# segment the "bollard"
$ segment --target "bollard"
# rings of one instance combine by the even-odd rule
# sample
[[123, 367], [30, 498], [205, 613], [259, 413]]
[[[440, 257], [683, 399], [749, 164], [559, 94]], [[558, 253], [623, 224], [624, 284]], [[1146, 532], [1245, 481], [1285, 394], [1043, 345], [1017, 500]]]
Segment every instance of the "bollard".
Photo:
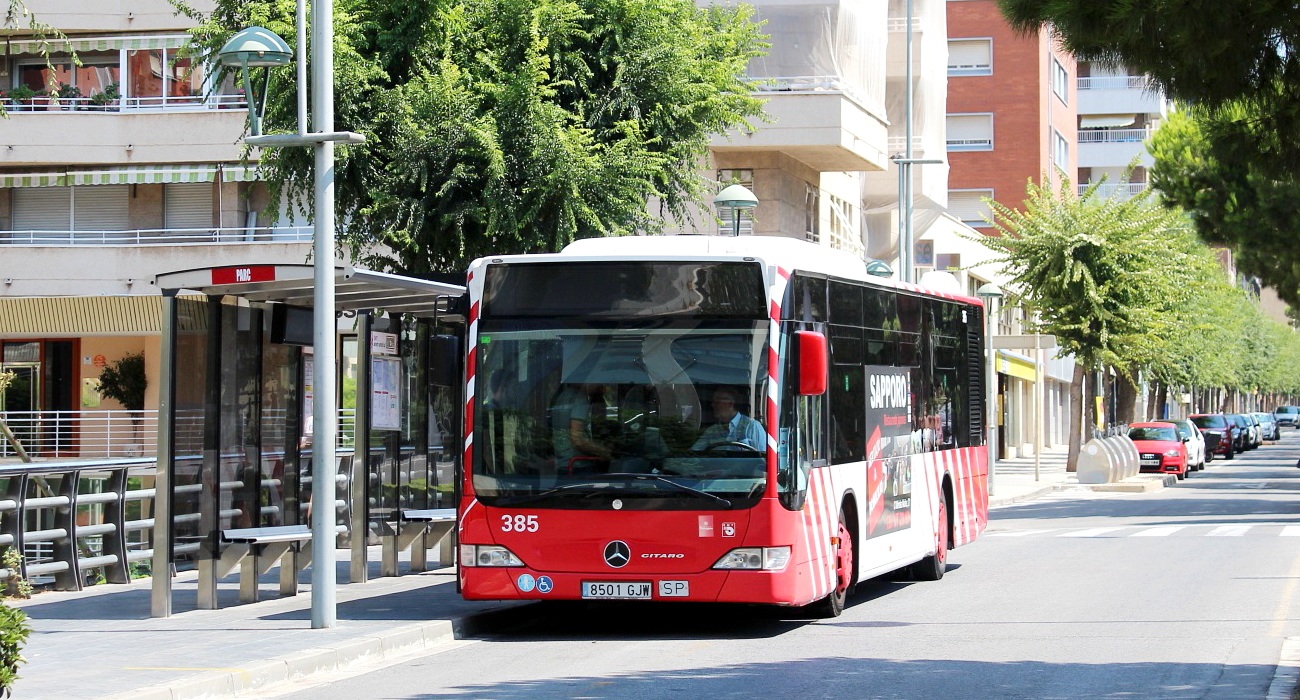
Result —
[[1101, 438], [1101, 443], [1106, 445], [1106, 449], [1110, 454], [1110, 483], [1114, 484], [1117, 481], [1122, 481], [1125, 477], [1125, 454], [1118, 441], [1116, 441], [1114, 436]]
[[1097, 484], [1110, 483], [1110, 456], [1100, 440], [1093, 439], [1083, 445], [1078, 458], [1077, 471], [1077, 477], [1080, 484]]
[[1122, 435], [1115, 438], [1122, 447], [1126, 458], [1124, 472], [1120, 479], [1125, 479], [1133, 477], [1139, 473], [1140, 465], [1140, 455], [1133, 441], [1126, 435]]
[[1108, 483], [1114, 483], [1123, 479], [1122, 471], [1124, 459], [1122, 453], [1113, 436], [1110, 436], [1100, 439], [1109, 456], [1110, 460], [1110, 477]]

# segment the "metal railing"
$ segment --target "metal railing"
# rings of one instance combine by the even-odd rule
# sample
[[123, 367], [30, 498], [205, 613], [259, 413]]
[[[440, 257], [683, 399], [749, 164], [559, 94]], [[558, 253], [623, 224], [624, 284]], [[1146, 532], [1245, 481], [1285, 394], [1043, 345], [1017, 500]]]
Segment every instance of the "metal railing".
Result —
[[1108, 89], [1114, 90], [1123, 89], [1148, 89], [1152, 87], [1150, 80], [1144, 76], [1098, 76], [1094, 77], [1077, 77], [1077, 90]]
[[[157, 452], [157, 411], [98, 410], [94, 411], [0, 411], [0, 417], [14, 434], [28, 455], [43, 458], [113, 458], [154, 457]], [[202, 416], [178, 415], [175, 433], [179, 444], [202, 444], [201, 426]], [[355, 440], [356, 424], [355, 409], [340, 409], [338, 416], [337, 447], [351, 447]], [[17, 457], [18, 450], [0, 433], [0, 458]], [[266, 422], [271, 425], [283, 425], [284, 421], [271, 419]], [[283, 443], [282, 436], [270, 435], [270, 439]]]
[[[1115, 196], [1126, 199], [1137, 195], [1148, 189], [1149, 184], [1144, 182], [1132, 182], [1128, 183], [1107, 183], [1097, 186], [1096, 192], [1098, 196], [1109, 198]], [[1081, 183], [1078, 187], [1078, 193], [1082, 196], [1094, 183]]]
[[38, 583], [52, 579], [56, 588], [79, 591], [91, 570], [98, 570], [106, 582], [129, 583], [131, 563], [148, 560], [152, 555], [152, 528], [155, 520], [148, 516], [155, 491], [142, 485], [152, 480], [156, 467], [152, 457], [92, 462], [43, 463], [0, 467], [3, 495], [0, 499], [0, 546], [16, 548], [21, 554], [18, 571], [0, 567], [0, 581], [18, 576]]
[[1131, 129], [1083, 129], [1078, 131], [1078, 143], [1082, 144], [1093, 143], [1139, 143], [1145, 141], [1152, 133], [1151, 129], [1141, 128], [1133, 128]]
[[84, 112], [97, 113], [131, 113], [165, 111], [189, 111], [232, 110], [246, 108], [247, 102], [243, 94], [218, 94], [214, 95], [193, 95], [171, 96], [167, 95], [118, 97], [110, 100], [94, 97], [59, 97], [41, 96], [18, 100], [12, 98], [4, 103], [5, 110], [10, 113]]
[[266, 243], [311, 242], [314, 230], [309, 226], [282, 226], [278, 227], [246, 227], [191, 229], [145, 229], [121, 231], [42, 231], [34, 230], [0, 231], [0, 245], [57, 246], [100, 245], [169, 245], [228, 243]]
[[[85, 457], [124, 458], [156, 455], [157, 410], [133, 412], [124, 411], [98, 410], [94, 411], [0, 411], [0, 416], [29, 455], [52, 458]], [[6, 439], [0, 436], [0, 458], [17, 456], [17, 449]]]

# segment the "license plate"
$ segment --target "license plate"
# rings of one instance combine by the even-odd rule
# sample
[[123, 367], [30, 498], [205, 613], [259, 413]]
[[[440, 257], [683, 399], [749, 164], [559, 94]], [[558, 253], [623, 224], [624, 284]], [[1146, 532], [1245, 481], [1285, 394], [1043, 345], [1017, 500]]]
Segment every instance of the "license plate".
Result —
[[651, 582], [593, 582], [583, 581], [582, 586], [582, 598], [587, 599], [651, 599], [652, 586]]
[[1144, 466], [1157, 466], [1161, 463], [1159, 459], [1144, 459], [1139, 463]]
[[658, 589], [659, 597], [689, 597], [689, 581], [681, 580], [662, 580], [658, 582]]

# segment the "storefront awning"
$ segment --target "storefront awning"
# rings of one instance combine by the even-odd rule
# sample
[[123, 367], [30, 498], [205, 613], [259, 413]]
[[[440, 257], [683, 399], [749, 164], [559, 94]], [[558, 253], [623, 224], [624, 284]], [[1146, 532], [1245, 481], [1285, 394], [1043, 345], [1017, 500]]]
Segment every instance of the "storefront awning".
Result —
[[1036, 363], [1031, 359], [1012, 353], [1000, 350], [997, 354], [996, 361], [996, 368], [999, 373], [1032, 382], [1037, 380], [1037, 374]]
[[173, 49], [183, 47], [191, 41], [191, 37], [183, 34], [163, 35], [70, 37], [66, 40], [54, 39], [43, 41], [32, 39], [15, 40], [6, 42], [5, 47], [9, 55], [26, 54], [85, 52], [99, 51]]
[[147, 335], [160, 333], [161, 296], [88, 296], [84, 297], [44, 297], [0, 298], [0, 325], [6, 338], [31, 338]]

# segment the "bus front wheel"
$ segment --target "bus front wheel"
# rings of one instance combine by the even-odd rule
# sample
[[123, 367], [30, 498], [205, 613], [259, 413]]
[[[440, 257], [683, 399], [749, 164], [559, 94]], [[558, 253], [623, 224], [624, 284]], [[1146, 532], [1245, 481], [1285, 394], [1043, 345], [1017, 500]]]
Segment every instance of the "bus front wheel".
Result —
[[926, 557], [912, 565], [912, 573], [915, 580], [928, 581], [936, 581], [941, 579], [946, 571], [946, 558], [949, 547], [949, 536], [950, 528], [948, 512], [948, 500], [946, 494], [941, 494], [938, 500], [939, 508], [936, 538], [935, 553]]
[[834, 587], [828, 595], [813, 605], [813, 610], [817, 616], [827, 618], [837, 617], [843, 612], [847, 595], [853, 584], [854, 566], [854, 550], [852, 537], [847, 526], [843, 509], [839, 515], [835, 556]]

